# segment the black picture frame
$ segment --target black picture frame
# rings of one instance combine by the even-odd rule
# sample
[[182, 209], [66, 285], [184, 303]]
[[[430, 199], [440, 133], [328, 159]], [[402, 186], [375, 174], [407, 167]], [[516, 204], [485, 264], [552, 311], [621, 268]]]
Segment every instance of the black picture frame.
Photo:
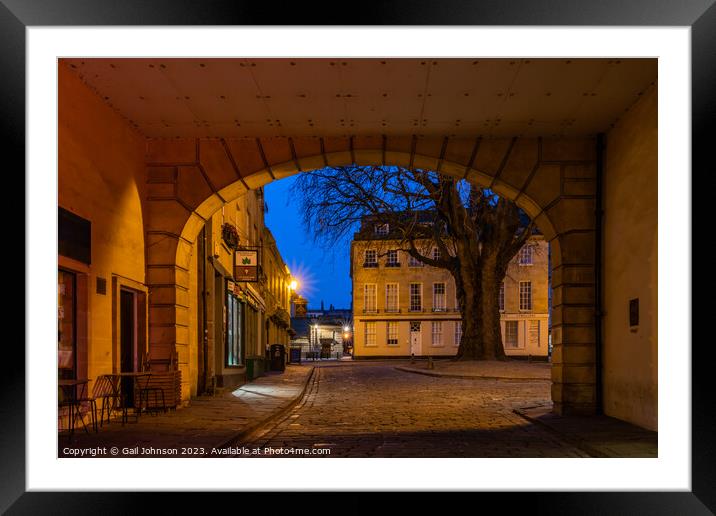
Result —
[[[16, 168], [5, 172], [17, 175], [25, 166], [25, 29], [32, 26], [99, 25], [345, 25], [348, 21], [356, 25], [465, 25], [690, 26], [692, 41], [692, 178], [699, 176], [694, 171], [713, 174], [711, 136], [716, 119], [716, 0], [657, 1], [637, 0], [569, 0], [401, 1], [385, 2], [370, 6], [356, 6], [348, 16], [338, 4], [327, 10], [304, 2], [275, 5], [266, 2], [159, 0], [125, 0], [121, 2], [74, 0], [1, 0], [0, 7], [0, 59], [4, 76], [0, 88], [6, 155], [16, 158]], [[712, 374], [708, 354], [713, 345], [692, 341], [692, 490], [688, 492], [486, 493], [479, 503], [496, 502], [504, 505], [509, 498], [510, 513], [523, 509], [536, 513], [565, 514], [708, 514], [716, 512], [716, 402], [708, 380]], [[186, 497], [174, 492], [154, 495], [119, 493], [28, 493], [25, 488], [25, 355], [22, 348], [7, 340], [3, 355], [6, 365], [1, 376], [0, 410], [0, 512], [11, 514], [130, 513], [149, 506], [147, 496], [157, 496], [165, 511], [188, 509]], [[307, 495], [285, 497], [241, 495], [241, 507], [253, 498], [273, 513], [279, 503], [296, 508], [308, 501]], [[345, 493], [339, 503], [351, 511], [370, 511], [375, 506], [356, 493]], [[406, 511], [444, 503], [423, 493], [406, 496], [403, 502]], [[225, 501], [236, 504], [239, 499], [228, 494], [205, 493], [212, 496], [212, 506]], [[451, 505], [458, 511], [460, 501], [452, 500]], [[690, 335], [690, 329], [684, 328], [684, 336]]]

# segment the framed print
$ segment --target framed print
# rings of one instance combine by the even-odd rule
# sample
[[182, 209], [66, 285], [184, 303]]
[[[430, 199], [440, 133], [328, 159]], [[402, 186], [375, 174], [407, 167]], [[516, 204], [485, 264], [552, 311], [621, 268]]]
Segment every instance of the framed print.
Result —
[[[710, 0], [673, 5], [560, 3], [406, 4], [347, 22], [290, 6], [271, 12], [261, 6], [154, 2], [149, 5], [4, 0], [0, 7], [6, 76], [0, 85], [10, 148], [26, 171], [26, 353], [8, 345], [3, 404], [1, 509], [9, 513], [86, 512], [95, 504], [125, 512], [134, 496], [83, 491], [348, 491], [342, 504], [364, 491], [473, 492], [548, 513], [708, 513], [716, 510], [714, 431], [705, 346], [691, 337], [691, 171], [705, 169], [716, 102], [716, 8]], [[512, 202], [515, 214], [503, 276], [492, 288], [493, 333], [470, 321], [467, 290], [457, 277], [441, 276], [433, 268], [487, 252], [484, 244], [467, 253], [444, 245], [450, 214], [428, 222], [424, 203], [398, 204], [417, 191], [396, 192], [408, 176], [414, 178], [420, 203], [450, 181], [469, 189], [457, 203], [470, 214], [480, 190], [487, 213]], [[301, 278], [287, 260], [278, 228], [298, 222], [298, 207], [316, 215], [306, 237], [349, 219], [351, 286], [345, 311], [302, 296]], [[263, 420], [221, 433], [199, 423], [180, 439], [183, 450], [211, 449], [214, 442], [231, 457], [137, 454], [156, 445], [142, 423], [177, 439], [172, 424], [203, 403], [215, 424], [234, 400], [262, 400]], [[310, 171], [352, 169], [350, 181], [332, 191], [298, 186], [279, 203], [269, 185]], [[374, 222], [370, 206], [354, 212], [378, 170], [394, 217]], [[403, 218], [411, 211], [432, 240], [423, 253], [406, 234]], [[250, 442], [264, 447], [334, 457], [246, 457]], [[503, 352], [489, 373], [481, 370], [487, 341]]]

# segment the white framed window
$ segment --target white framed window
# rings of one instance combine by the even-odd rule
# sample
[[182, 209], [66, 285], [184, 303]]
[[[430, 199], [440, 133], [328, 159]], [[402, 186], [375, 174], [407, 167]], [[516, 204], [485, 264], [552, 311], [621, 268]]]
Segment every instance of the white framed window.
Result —
[[518, 321], [505, 321], [505, 347], [510, 348], [518, 348]]
[[443, 345], [443, 321], [432, 321], [431, 326], [432, 331], [431, 334], [432, 337], [431, 342], [432, 346], [439, 347]]
[[422, 262], [411, 255], [409, 253], [408, 258], [408, 266], [411, 267], [422, 267], [424, 266], [423, 262]]
[[462, 321], [456, 321], [454, 327], [454, 344], [455, 346], [459, 346], [462, 336]]
[[365, 346], [367, 347], [376, 346], [376, 322], [365, 322]]
[[422, 311], [422, 283], [410, 283], [410, 311], [416, 312]]
[[499, 295], [499, 310], [504, 312], [505, 308], [505, 285], [504, 281], [503, 281], [500, 286]]
[[531, 281], [521, 281], [519, 284], [520, 308], [521, 311], [532, 311], [532, 298]]
[[533, 250], [534, 252], [533, 246], [529, 245], [524, 245], [521, 249], [519, 253], [518, 261], [519, 265], [533, 265]]
[[439, 248], [435, 247], [434, 247], [432, 251], [432, 257], [434, 260], [438, 260], [441, 258], [441, 254]]
[[381, 236], [385, 236], [389, 234], [389, 224], [375, 224], [374, 227], [374, 233], [377, 235]]
[[364, 255], [364, 262], [363, 267], [378, 267], [377, 255], [377, 251], [374, 249], [366, 249]]
[[446, 311], [446, 288], [445, 283], [433, 283], [433, 311]]
[[387, 253], [386, 266], [389, 267], [399, 267], [400, 265], [398, 258], [398, 251], [396, 250], [388, 250]]
[[387, 322], [387, 345], [392, 346], [398, 346], [398, 322]]
[[364, 313], [377, 312], [377, 290], [375, 284], [364, 284]]
[[385, 288], [386, 299], [385, 302], [385, 308], [386, 312], [399, 312], [399, 283], [386, 283]]

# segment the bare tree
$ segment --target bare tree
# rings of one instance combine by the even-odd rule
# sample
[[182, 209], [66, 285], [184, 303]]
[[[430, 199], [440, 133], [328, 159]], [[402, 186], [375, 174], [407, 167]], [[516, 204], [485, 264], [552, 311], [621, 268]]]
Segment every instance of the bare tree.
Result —
[[[524, 223], [516, 204], [489, 191], [440, 173], [394, 167], [354, 167], [325, 168], [300, 175], [293, 188], [299, 195], [306, 227], [318, 242], [331, 246], [349, 237], [367, 217], [374, 224], [387, 224], [391, 231], [383, 238], [392, 242], [397, 241], [399, 248], [424, 264], [448, 270], [454, 278], [462, 322], [462, 335], [456, 358], [464, 360], [505, 359], [500, 330], [499, 291], [509, 262], [523, 246], [532, 233], [533, 222]], [[439, 252], [434, 254], [429, 251], [434, 248]]]

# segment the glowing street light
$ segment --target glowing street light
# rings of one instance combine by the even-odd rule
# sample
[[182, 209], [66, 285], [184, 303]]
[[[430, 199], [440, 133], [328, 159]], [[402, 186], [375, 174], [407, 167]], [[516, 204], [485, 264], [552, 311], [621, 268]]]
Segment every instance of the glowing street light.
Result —
[[291, 281], [289, 285], [290, 290], [295, 291], [297, 288], [298, 284], [296, 280], [295, 279]]

